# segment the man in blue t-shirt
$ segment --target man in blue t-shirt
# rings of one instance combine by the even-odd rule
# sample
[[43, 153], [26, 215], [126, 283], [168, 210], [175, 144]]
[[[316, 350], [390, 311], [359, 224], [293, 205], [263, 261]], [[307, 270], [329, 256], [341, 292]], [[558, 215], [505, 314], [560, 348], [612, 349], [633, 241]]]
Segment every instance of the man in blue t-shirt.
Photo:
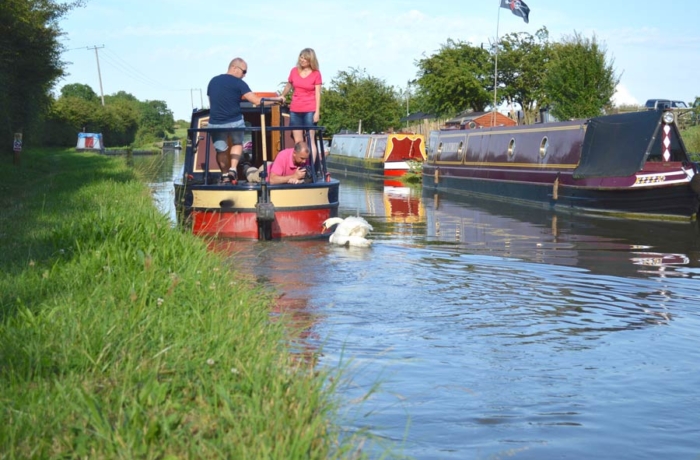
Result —
[[[207, 128], [244, 128], [245, 125], [241, 111], [240, 102], [244, 99], [256, 105], [260, 104], [261, 98], [255, 94], [243, 80], [247, 72], [247, 64], [242, 58], [235, 58], [230, 62], [227, 73], [219, 75], [210, 80], [207, 91], [210, 103], [210, 118]], [[236, 184], [237, 180], [237, 168], [243, 149], [243, 130], [227, 132], [212, 132], [211, 136], [214, 142], [217, 162], [222, 172], [221, 182]], [[268, 99], [283, 102], [283, 97]]]

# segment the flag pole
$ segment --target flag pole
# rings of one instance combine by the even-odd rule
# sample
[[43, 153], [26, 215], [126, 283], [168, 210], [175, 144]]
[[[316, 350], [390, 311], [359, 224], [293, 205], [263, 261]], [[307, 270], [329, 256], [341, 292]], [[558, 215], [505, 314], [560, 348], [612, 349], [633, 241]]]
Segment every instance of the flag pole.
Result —
[[494, 101], [492, 109], [492, 127], [495, 126], [495, 122], [496, 114], [495, 115], [497, 100], [497, 72], [498, 58], [499, 44], [498, 46], [499, 32], [500, 13], [501, 5], [501, 0], [498, 0], [499, 2], [497, 19], [496, 40], [495, 44], [496, 48], [495, 55], [494, 78]]

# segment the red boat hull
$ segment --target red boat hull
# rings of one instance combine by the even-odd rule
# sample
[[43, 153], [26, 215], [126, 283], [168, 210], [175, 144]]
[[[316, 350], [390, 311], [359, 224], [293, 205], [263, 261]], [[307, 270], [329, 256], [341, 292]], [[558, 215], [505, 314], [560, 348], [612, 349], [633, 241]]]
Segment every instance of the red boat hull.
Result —
[[[193, 210], [190, 215], [193, 234], [228, 238], [249, 239], [260, 239], [260, 230], [255, 210], [246, 212], [206, 211]], [[327, 219], [334, 216], [330, 208], [319, 209], [276, 211], [274, 220], [271, 225], [272, 239], [303, 238], [322, 237], [322, 223]]]

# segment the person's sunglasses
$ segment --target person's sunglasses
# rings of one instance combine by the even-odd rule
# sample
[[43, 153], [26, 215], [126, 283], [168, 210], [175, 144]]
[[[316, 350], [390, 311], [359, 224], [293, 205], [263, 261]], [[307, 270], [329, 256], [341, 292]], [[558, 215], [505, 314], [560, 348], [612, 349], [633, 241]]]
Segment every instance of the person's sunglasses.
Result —
[[242, 72], [243, 75], [246, 75], [247, 73], [247, 69], [243, 69], [243, 68], [237, 66]]

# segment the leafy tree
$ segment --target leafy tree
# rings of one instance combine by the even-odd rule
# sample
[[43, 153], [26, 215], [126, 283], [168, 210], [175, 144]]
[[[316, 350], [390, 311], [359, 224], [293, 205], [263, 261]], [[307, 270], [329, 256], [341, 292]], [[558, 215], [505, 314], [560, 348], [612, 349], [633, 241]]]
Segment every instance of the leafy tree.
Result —
[[605, 49], [599, 45], [595, 37], [588, 39], [576, 34], [572, 37], [566, 39], [561, 43], [554, 44], [552, 48], [552, 58], [547, 67], [547, 72], [543, 82], [546, 96], [552, 104], [552, 114], [559, 119], [583, 118], [601, 115], [604, 109], [612, 106], [611, 98], [620, 79], [615, 74], [612, 61], [608, 62]]
[[525, 113], [526, 122], [533, 122], [537, 106], [546, 105], [546, 97], [543, 87], [543, 83], [551, 53], [551, 48], [548, 42], [548, 30], [544, 27], [536, 32], [535, 36], [525, 32], [508, 34], [501, 38], [498, 45], [498, 83], [504, 87], [498, 87], [499, 102], [507, 101], [519, 104]]
[[173, 134], [174, 117], [172, 111], [168, 109], [166, 102], [155, 100], [149, 100], [140, 104], [139, 134], [152, 137], [157, 140], [162, 140], [168, 134]]
[[105, 103], [107, 104], [119, 100], [125, 101], [129, 103], [137, 104], [139, 101], [135, 96], [122, 90], [112, 95], [105, 96]]
[[347, 71], [339, 71], [335, 78], [331, 81], [329, 89], [323, 91], [322, 118], [323, 125], [333, 134], [343, 129], [356, 130], [361, 120], [363, 132], [382, 132], [391, 127], [396, 127], [400, 125], [400, 121], [402, 106], [394, 88], [386, 84], [383, 80], [367, 75], [365, 70], [351, 68]]
[[97, 102], [99, 99], [97, 95], [94, 91], [88, 84], [84, 84], [75, 83], [66, 85], [61, 89], [61, 97], [74, 97], [82, 99], [86, 101], [93, 102]]
[[55, 120], [59, 120], [71, 127], [74, 132], [73, 134], [83, 131], [88, 132], [100, 132], [100, 125], [99, 121], [100, 113], [103, 109], [98, 99], [91, 101], [75, 96], [61, 96], [55, 103], [53, 107], [52, 114]]
[[421, 109], [435, 114], [439, 116], [450, 116], [471, 107], [474, 111], [483, 111], [488, 104], [492, 97], [493, 80], [492, 61], [488, 50], [463, 42], [449, 39], [446, 44], [441, 46], [440, 52], [415, 62], [419, 69], [417, 78], [415, 82], [418, 86], [417, 103]]
[[[62, 96], [53, 104], [48, 130], [53, 138], [46, 140], [52, 145], [74, 146], [76, 132], [102, 132], [106, 146], [122, 146], [134, 144], [142, 145], [161, 140], [165, 132], [173, 129], [172, 113], [163, 101], [151, 101], [141, 102], [134, 96], [123, 91], [105, 97], [105, 106], [102, 106], [99, 98], [89, 96], [93, 93], [88, 85], [67, 85], [68, 89], [62, 92]], [[60, 129], [67, 131], [69, 135], [56, 132]]]
[[[131, 108], [131, 113], [137, 113], [136, 117], [137, 129], [130, 141], [119, 145], [127, 145], [135, 142], [138, 146], [156, 142], [162, 140], [166, 135], [166, 133], [173, 133], [174, 120], [172, 112], [164, 101], [140, 101], [133, 95], [124, 91], [120, 91], [112, 95], [105, 96], [105, 106], [108, 108], [117, 105], [123, 109], [127, 107]], [[125, 126], [125, 128], [129, 133], [132, 129]], [[127, 120], [131, 120], [130, 116], [122, 119]], [[105, 143], [108, 137], [105, 133]], [[122, 115], [127, 114], [123, 110]]]
[[9, 148], [12, 144], [12, 136], [14, 132], [24, 132], [25, 142], [31, 142], [34, 133], [39, 133], [39, 123], [49, 111], [52, 100], [50, 91], [58, 79], [64, 75], [64, 64], [60, 59], [62, 47], [58, 40], [62, 34], [57, 21], [72, 8], [83, 5], [83, 1], [61, 2], [50, 0], [3, 0], [0, 10], [0, 89], [0, 144]]
[[127, 146], [135, 143], [139, 126], [139, 122], [140, 114], [137, 106], [122, 100], [117, 100], [107, 105], [100, 111], [102, 115], [100, 121], [101, 131], [107, 145], [118, 146]]

